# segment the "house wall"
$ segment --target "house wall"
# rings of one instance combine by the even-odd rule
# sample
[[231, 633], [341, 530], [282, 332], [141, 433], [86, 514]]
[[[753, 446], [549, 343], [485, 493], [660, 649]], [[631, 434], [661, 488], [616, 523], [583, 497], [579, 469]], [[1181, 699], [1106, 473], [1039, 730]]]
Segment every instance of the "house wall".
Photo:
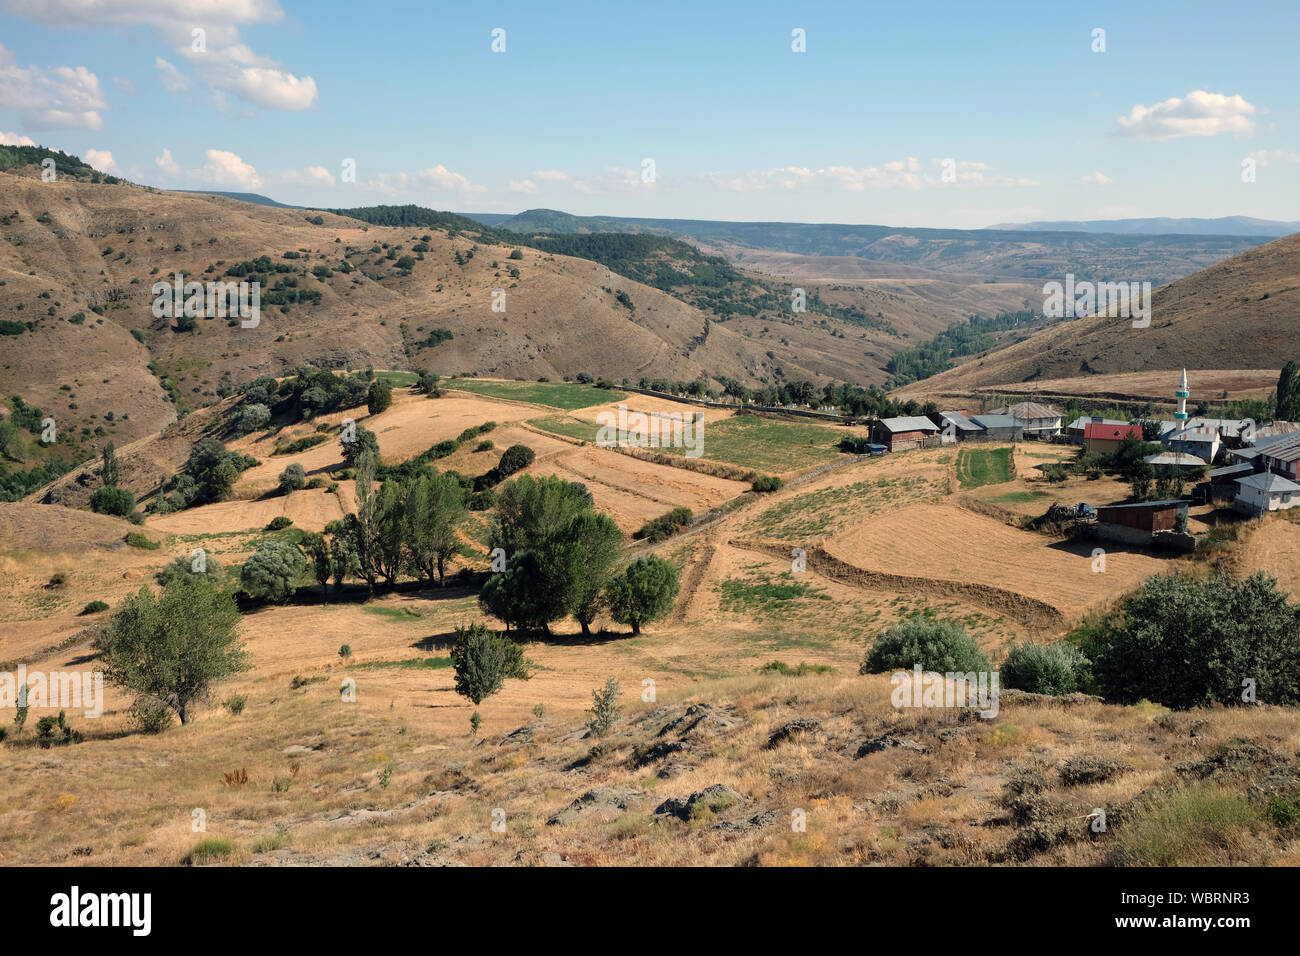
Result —
[[1268, 492], [1239, 485], [1239, 491], [1234, 503], [1237, 510], [1250, 514], [1260, 514], [1270, 511], [1288, 510], [1300, 505], [1300, 497], [1293, 493]]
[[1085, 441], [1085, 451], [1106, 455], [1114, 454], [1120, 446], [1120, 441], [1106, 438], [1094, 438]]
[[1099, 521], [1109, 524], [1137, 529], [1147, 532], [1174, 529], [1178, 510], [1177, 506], [1165, 506], [1160, 508], [1098, 508]]

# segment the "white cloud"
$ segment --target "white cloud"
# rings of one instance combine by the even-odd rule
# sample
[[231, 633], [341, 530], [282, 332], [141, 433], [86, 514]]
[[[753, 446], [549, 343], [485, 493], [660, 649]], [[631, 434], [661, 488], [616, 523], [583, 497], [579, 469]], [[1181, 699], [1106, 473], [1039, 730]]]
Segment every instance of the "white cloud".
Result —
[[[258, 55], [241, 41], [240, 26], [279, 23], [284, 14], [276, 0], [125, 0], [0, 0], [0, 7], [13, 14], [54, 28], [66, 27], [116, 29], [140, 26], [150, 27], [173, 52], [187, 60], [202, 83], [215, 92], [231, 93], [265, 109], [302, 110], [315, 106], [319, 95], [313, 77], [287, 73], [275, 59]], [[203, 30], [201, 49], [193, 33], [196, 29]]]
[[164, 148], [161, 155], [155, 158], [155, 164], [166, 176], [173, 177], [181, 174], [181, 167], [174, 159], [169, 148]]
[[1100, 171], [1095, 171], [1079, 178], [1078, 183], [1085, 185], [1096, 185], [1105, 186], [1113, 184], [1114, 180]]
[[85, 155], [86, 162], [95, 169], [106, 172], [111, 171], [114, 166], [114, 160], [111, 151], [91, 148], [86, 150]]
[[279, 178], [283, 182], [296, 185], [321, 186], [332, 186], [336, 183], [334, 175], [323, 166], [311, 166], [301, 171], [293, 170], [282, 173]]
[[102, 117], [98, 111], [106, 107], [96, 75], [83, 67], [19, 67], [13, 53], [0, 44], [0, 108], [18, 111], [25, 127], [36, 129], [76, 128], [96, 130], [102, 128]]
[[481, 192], [486, 188], [471, 183], [469, 179], [462, 174], [450, 171], [443, 165], [439, 165], [422, 170], [417, 175], [418, 179], [432, 184], [440, 189], [460, 191]]
[[170, 93], [175, 94], [187, 91], [190, 86], [190, 81], [171, 63], [161, 57], [155, 57], [155, 65], [159, 79], [165, 90]]
[[1127, 117], [1118, 117], [1117, 122], [1123, 134], [1142, 139], [1161, 140], [1195, 136], [1204, 137], [1226, 134], [1247, 134], [1254, 130], [1254, 122], [1250, 117], [1262, 111], [1238, 94], [1227, 95], [1198, 90], [1190, 92], [1183, 98], [1174, 97], [1149, 107], [1139, 104], [1134, 106]]
[[214, 149], [207, 149], [205, 165], [197, 173], [197, 179], [213, 185], [228, 186], [247, 190], [261, 187], [261, 180], [254, 167], [232, 152]]
[[112, 83], [121, 91], [129, 95], [133, 95], [137, 93], [137, 89], [134, 83], [128, 78], [120, 76], [112, 76]]
[[509, 182], [508, 187], [510, 191], [514, 192], [531, 194], [537, 192], [539, 187], [536, 182], [531, 179], [526, 178], [521, 180], [513, 180]]
[[[746, 192], [779, 189], [787, 191], [814, 189], [860, 193], [870, 190], [918, 190], [929, 187], [952, 186], [988, 187], [1037, 186], [1037, 182], [1028, 178], [991, 175], [993, 167], [985, 162], [934, 159], [928, 167], [913, 156], [873, 166], [858, 168], [848, 165], [839, 165], [817, 168], [792, 166], [740, 173], [716, 173], [706, 178], [717, 187], [735, 192]], [[955, 178], [945, 178], [945, 171]]]
[[1258, 167], [1265, 167], [1275, 162], [1284, 162], [1293, 163], [1300, 162], [1300, 154], [1279, 149], [1271, 150], [1258, 150], [1247, 154], [1247, 157], [1253, 159]]
[[11, 146], [34, 146], [37, 144], [29, 137], [15, 133], [8, 133], [0, 130], [0, 145]]

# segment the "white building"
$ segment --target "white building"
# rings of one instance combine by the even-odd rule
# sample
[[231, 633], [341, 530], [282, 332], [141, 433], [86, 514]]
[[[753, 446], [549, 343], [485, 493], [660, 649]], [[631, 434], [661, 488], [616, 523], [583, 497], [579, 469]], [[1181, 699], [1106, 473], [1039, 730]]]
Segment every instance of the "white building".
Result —
[[1234, 503], [1236, 510], [1249, 514], [1258, 515], [1271, 511], [1286, 510], [1300, 504], [1300, 484], [1271, 472], [1265, 472], [1237, 479], [1236, 483], [1238, 490]]

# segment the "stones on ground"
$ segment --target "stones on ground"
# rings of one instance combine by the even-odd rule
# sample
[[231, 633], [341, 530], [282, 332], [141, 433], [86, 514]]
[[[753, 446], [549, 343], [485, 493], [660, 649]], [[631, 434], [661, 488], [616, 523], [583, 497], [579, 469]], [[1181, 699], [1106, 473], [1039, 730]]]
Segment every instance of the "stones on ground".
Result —
[[681, 716], [663, 726], [658, 733], [659, 737], [674, 735], [681, 739], [691, 735], [730, 730], [743, 723], [743, 719], [730, 710], [702, 702], [688, 706]]
[[858, 749], [855, 756], [860, 759], [871, 754], [894, 748], [906, 750], [922, 754], [927, 753], [929, 749], [910, 737], [897, 736], [891, 733], [887, 733], [864, 742]]
[[812, 717], [798, 717], [784, 724], [771, 734], [766, 746], [770, 750], [783, 742], [797, 736], [803, 736], [817, 730], [820, 726], [820, 721]]
[[671, 816], [683, 820], [689, 820], [699, 816], [706, 812], [718, 813], [743, 802], [743, 797], [735, 790], [723, 784], [716, 784], [685, 797], [670, 798], [659, 805], [654, 812], [656, 816]]
[[1060, 781], [1066, 786], [1077, 786], [1104, 782], [1131, 770], [1131, 766], [1121, 760], [1092, 753], [1085, 753], [1067, 759], [1059, 771]]
[[587, 791], [564, 808], [558, 811], [547, 821], [548, 825], [564, 824], [580, 820], [584, 821], [606, 816], [615, 816], [620, 811], [625, 811], [641, 799], [641, 791], [632, 788], [616, 787], [598, 787]]
[[769, 809], [742, 821], [721, 821], [713, 825], [710, 829], [729, 835], [737, 835], [772, 826], [778, 821], [779, 815], [776, 810]]

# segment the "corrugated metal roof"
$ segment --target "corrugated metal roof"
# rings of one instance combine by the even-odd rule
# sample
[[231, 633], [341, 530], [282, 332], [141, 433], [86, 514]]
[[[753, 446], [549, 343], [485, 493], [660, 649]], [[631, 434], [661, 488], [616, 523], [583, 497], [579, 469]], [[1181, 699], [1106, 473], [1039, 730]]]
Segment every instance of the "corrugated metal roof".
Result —
[[1271, 458], [1288, 462], [1300, 459], [1300, 434], [1291, 434], [1278, 439], [1267, 442], [1261, 446], [1257, 444], [1260, 452]]
[[1148, 464], [1157, 465], [1174, 465], [1190, 467], [1204, 466], [1208, 463], [1201, 458], [1186, 452], [1164, 452], [1154, 455], [1148, 456], [1144, 459]]
[[1084, 439], [1097, 439], [1120, 440], [1129, 437], [1142, 438], [1142, 430], [1140, 425], [1121, 424], [1119, 425], [1089, 422], [1084, 429]]
[[924, 431], [938, 431], [938, 427], [927, 418], [920, 416], [905, 416], [899, 417], [882, 419], [879, 423], [891, 432]]
[[1300, 491], [1300, 485], [1283, 477], [1271, 472], [1266, 472], [1237, 479], [1236, 483], [1243, 486], [1255, 488], [1267, 492], [1295, 492]]
[[1062, 412], [1050, 406], [1031, 401], [1027, 401], [991, 410], [990, 414], [999, 415], [1009, 415], [1022, 422], [1034, 420], [1051, 419], [1058, 419], [1062, 417]]
[[985, 429], [996, 428], [1021, 428], [1021, 423], [1010, 415], [1000, 414], [986, 414], [984, 415], [975, 416], [971, 419]]
[[941, 412], [937, 414], [943, 419], [954, 424], [957, 428], [965, 430], [980, 430], [980, 427], [964, 415], [958, 412]]
[[1222, 477], [1233, 474], [1241, 474], [1253, 470], [1253, 465], [1247, 461], [1239, 464], [1226, 466], [1212, 470], [1208, 474], [1209, 478]]
[[1096, 509], [1099, 511], [1161, 507], [1182, 506], [1186, 506], [1187, 502], [1182, 499], [1167, 499], [1167, 500], [1100, 506]]
[[[1092, 416], [1081, 416], [1069, 424], [1068, 428], [1074, 430], [1083, 430], [1088, 423], [1093, 423]], [[1118, 420], [1103, 419], [1099, 424], [1114, 425], [1126, 425], [1130, 422]]]

